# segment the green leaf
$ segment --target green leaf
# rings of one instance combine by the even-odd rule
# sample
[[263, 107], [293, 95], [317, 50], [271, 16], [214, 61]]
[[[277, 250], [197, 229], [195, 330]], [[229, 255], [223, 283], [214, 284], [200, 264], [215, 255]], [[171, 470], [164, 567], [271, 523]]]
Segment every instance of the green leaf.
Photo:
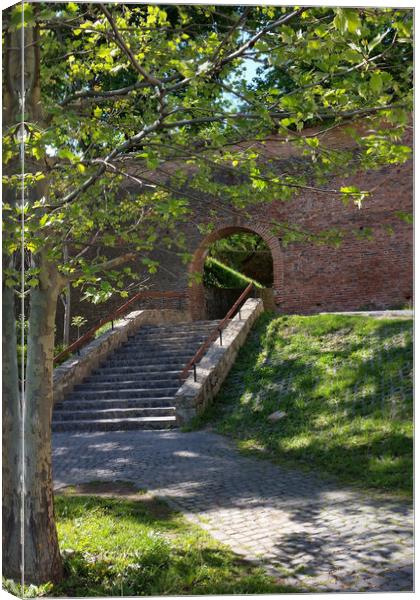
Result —
[[73, 152], [70, 149], [66, 148], [61, 148], [58, 152], [57, 154], [59, 158], [66, 159], [73, 163], [79, 161], [79, 157]]
[[359, 15], [357, 10], [350, 10], [345, 10], [345, 14], [347, 21], [347, 28], [350, 33], [360, 35], [361, 31], [361, 23]]
[[336, 14], [334, 18], [333, 23], [334, 27], [341, 33], [345, 33], [346, 32], [348, 27], [348, 23], [345, 15], [343, 9], [339, 8], [337, 9], [336, 10]]
[[78, 8], [78, 5], [76, 3], [72, 2], [69, 3], [68, 2], [66, 6], [68, 11], [73, 13], [77, 12]]
[[372, 90], [376, 93], [380, 93], [382, 91], [383, 83], [382, 76], [380, 72], [375, 72], [371, 75], [370, 82], [370, 86]]
[[404, 211], [396, 211], [395, 214], [403, 221], [409, 224], [413, 224], [414, 220], [413, 217], [413, 213], [411, 213]]
[[40, 227], [41, 227], [45, 226], [49, 219], [49, 214], [45, 213], [40, 219], [39, 223]]

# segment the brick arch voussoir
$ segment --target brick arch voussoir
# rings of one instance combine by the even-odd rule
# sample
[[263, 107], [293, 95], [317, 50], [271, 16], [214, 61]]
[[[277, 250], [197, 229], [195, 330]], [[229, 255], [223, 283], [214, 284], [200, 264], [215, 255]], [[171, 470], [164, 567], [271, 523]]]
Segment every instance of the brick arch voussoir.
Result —
[[[195, 252], [192, 260], [189, 266], [189, 274], [197, 273], [201, 273], [204, 267], [204, 263], [209, 246], [217, 240], [242, 231], [257, 234], [265, 241], [271, 252], [273, 264], [273, 290], [275, 299], [281, 300], [282, 295], [284, 276], [284, 259], [279, 239], [273, 233], [268, 226], [262, 224], [243, 221], [233, 223], [231, 222], [225, 222], [219, 223], [216, 229], [203, 238]], [[203, 318], [205, 309], [204, 306], [204, 290], [202, 285], [198, 283], [192, 283], [189, 289], [189, 300], [190, 310], [192, 317], [198, 319]]]

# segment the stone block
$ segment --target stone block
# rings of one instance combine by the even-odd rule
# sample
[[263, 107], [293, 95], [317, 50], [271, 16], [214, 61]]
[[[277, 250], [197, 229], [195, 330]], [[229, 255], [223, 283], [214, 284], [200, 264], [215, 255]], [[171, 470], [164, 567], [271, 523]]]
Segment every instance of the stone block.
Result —
[[186, 311], [179, 311], [172, 309], [154, 309], [150, 310], [139, 310], [133, 311], [121, 319], [115, 322], [114, 328], [103, 333], [80, 350], [80, 355], [74, 355], [53, 370], [53, 386], [54, 402], [60, 402], [66, 394], [72, 391], [73, 387], [81, 382], [106, 359], [108, 355], [128, 340], [129, 336], [136, 332], [143, 325], [159, 325], [167, 323], [182, 323], [190, 320]]
[[[189, 377], [175, 395], [175, 403], [177, 407], [178, 421], [181, 424], [204, 410], [214, 398], [235, 361], [238, 351], [245, 341], [248, 333], [256, 319], [263, 311], [263, 303], [261, 299], [249, 298], [241, 309], [241, 321], [235, 317], [226, 328], [223, 333], [223, 343], [221, 347], [219, 340], [214, 341], [196, 368], [198, 382], [194, 382], [193, 374]], [[187, 405], [187, 399], [193, 403], [188, 405], [188, 410], [184, 409]], [[194, 414], [189, 412], [192, 405], [194, 406]]]

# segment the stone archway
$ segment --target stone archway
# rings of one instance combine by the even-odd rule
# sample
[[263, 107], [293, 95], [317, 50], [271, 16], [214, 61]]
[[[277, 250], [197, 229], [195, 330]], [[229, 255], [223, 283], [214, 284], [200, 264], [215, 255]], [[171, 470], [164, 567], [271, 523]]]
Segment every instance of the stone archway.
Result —
[[[209, 246], [214, 242], [220, 239], [239, 232], [247, 232], [257, 234], [265, 241], [271, 252], [273, 265], [273, 287], [274, 297], [279, 303], [283, 286], [283, 277], [284, 273], [283, 256], [279, 240], [267, 226], [256, 223], [238, 221], [234, 223], [230, 222], [219, 223], [216, 229], [202, 239], [189, 266], [189, 275], [203, 272], [204, 264]], [[197, 320], [205, 318], [205, 301], [204, 288], [203, 283], [193, 282], [189, 290], [189, 308], [192, 318]]]

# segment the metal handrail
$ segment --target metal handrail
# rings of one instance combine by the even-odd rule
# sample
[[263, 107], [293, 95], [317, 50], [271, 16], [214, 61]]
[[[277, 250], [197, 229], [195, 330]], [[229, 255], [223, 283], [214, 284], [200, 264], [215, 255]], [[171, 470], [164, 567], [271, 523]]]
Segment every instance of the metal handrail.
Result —
[[135, 301], [143, 299], [160, 298], [184, 298], [185, 294], [184, 292], [169, 291], [164, 292], [160, 291], [147, 290], [143, 290], [134, 295], [134, 296], [108, 315], [109, 316], [103, 318], [94, 326], [66, 348], [54, 358], [54, 365], [67, 355], [80, 350], [81, 347], [91, 340], [98, 329], [104, 325], [110, 322], [113, 330], [114, 326], [114, 320], [126, 312], [127, 310]]
[[223, 345], [222, 335], [222, 331], [226, 326], [231, 318], [237, 311], [242, 302], [244, 301], [251, 292], [254, 286], [255, 285], [251, 282], [241, 294], [224, 318], [220, 321], [219, 325], [212, 331], [197, 351], [190, 361], [189, 361], [179, 375], [180, 380], [184, 380], [189, 376], [189, 372], [193, 367], [194, 375], [194, 381], [197, 381], [196, 370], [196, 365], [201, 359], [212, 342], [216, 340], [218, 336], [220, 339], [220, 345]]

